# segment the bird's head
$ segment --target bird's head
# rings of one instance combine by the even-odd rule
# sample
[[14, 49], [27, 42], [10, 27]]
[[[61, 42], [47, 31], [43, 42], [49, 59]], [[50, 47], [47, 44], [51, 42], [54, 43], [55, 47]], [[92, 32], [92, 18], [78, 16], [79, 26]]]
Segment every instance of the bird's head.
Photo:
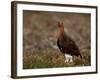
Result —
[[64, 26], [63, 22], [58, 22], [58, 37], [63, 35], [64, 33]]
[[64, 27], [63, 22], [58, 22], [58, 27], [60, 28]]

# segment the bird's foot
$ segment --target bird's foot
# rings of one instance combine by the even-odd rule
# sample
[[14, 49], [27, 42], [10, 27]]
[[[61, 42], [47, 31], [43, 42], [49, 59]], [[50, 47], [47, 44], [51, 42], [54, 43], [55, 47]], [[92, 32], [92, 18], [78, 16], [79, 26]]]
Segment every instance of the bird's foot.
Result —
[[66, 58], [65, 63], [68, 63], [70, 61], [67, 59]]
[[69, 62], [72, 63], [73, 61], [72, 57], [71, 59], [70, 57]]
[[65, 54], [65, 63], [72, 63], [73, 61], [73, 60], [72, 56]]
[[73, 59], [71, 58], [67, 59], [66, 58], [65, 63], [73, 63]]

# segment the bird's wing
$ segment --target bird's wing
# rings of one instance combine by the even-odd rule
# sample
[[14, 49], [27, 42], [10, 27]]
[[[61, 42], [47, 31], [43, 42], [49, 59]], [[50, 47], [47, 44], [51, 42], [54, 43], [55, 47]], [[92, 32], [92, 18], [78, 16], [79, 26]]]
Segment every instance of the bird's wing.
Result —
[[79, 55], [80, 53], [80, 52], [77, 45], [76, 44], [71, 38], [65, 35], [61, 38], [58, 38], [57, 44], [59, 48], [62, 53], [67, 53], [73, 55]]

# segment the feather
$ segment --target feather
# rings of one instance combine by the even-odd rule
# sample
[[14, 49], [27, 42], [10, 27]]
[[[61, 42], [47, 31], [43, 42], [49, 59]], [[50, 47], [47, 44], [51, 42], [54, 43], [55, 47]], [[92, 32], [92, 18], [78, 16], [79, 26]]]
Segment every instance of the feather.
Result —
[[57, 42], [57, 45], [60, 50], [63, 54], [68, 54], [72, 56], [78, 56], [82, 57], [80, 53], [80, 51], [78, 47], [73, 39], [67, 35], [66, 34], [64, 30], [64, 26], [63, 23], [58, 22], [60, 23], [58, 23], [59, 29], [59, 34]]

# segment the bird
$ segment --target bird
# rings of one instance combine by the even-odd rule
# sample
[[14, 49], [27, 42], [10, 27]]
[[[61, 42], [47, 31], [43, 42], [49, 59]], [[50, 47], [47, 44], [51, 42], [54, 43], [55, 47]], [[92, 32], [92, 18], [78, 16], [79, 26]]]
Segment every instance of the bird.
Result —
[[[60, 52], [64, 54], [65, 62], [69, 62], [72, 63], [73, 61], [73, 56], [77, 56], [78, 57], [79, 55], [81, 59], [83, 57], [81, 56], [80, 51], [74, 40], [65, 33], [64, 26], [63, 22], [58, 22], [58, 30], [59, 30], [58, 34], [57, 45], [60, 51]], [[73, 34], [74, 34], [74, 33], [73, 32]]]

